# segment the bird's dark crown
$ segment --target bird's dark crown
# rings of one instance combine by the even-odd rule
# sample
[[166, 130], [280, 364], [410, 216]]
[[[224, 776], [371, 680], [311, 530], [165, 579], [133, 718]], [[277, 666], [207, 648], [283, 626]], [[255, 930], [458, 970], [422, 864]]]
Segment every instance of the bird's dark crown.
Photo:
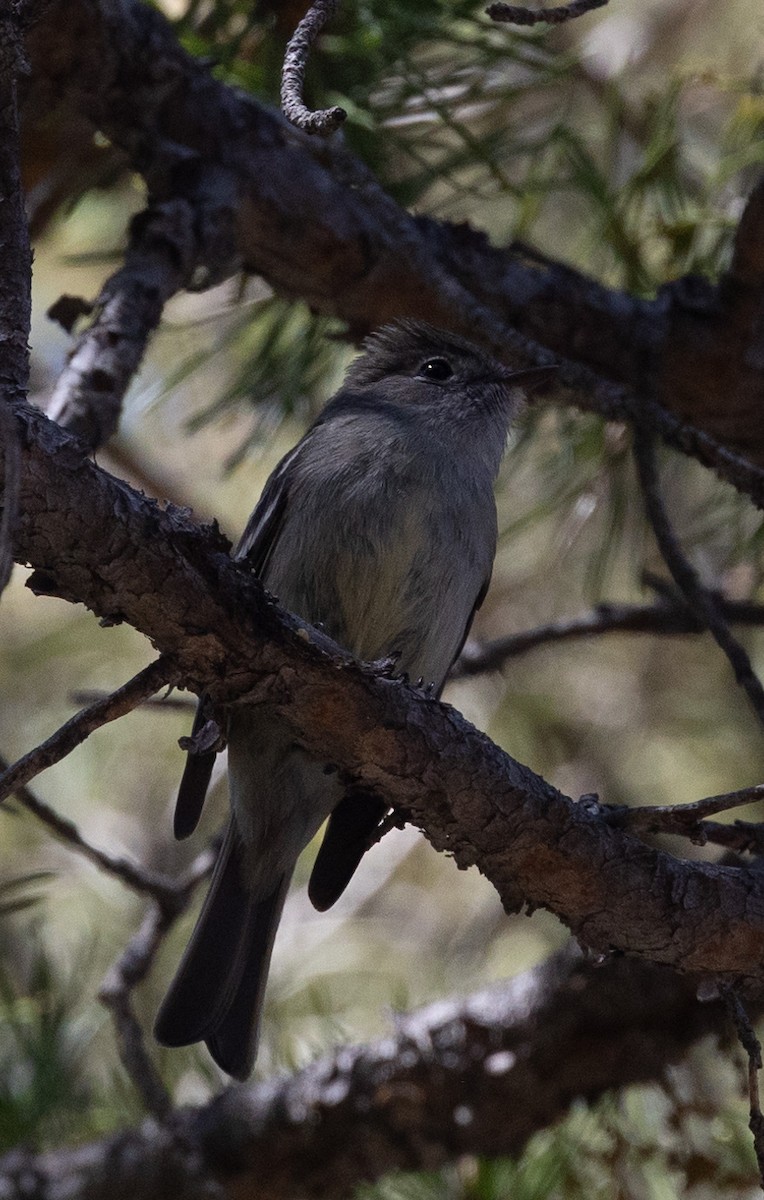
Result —
[[410, 319], [402, 319], [379, 329], [366, 338], [363, 344], [364, 353], [353, 361], [348, 369], [346, 384], [361, 386], [372, 384], [391, 376], [415, 376], [424, 362], [431, 359], [446, 358], [463, 380], [472, 378], [500, 380], [506, 378], [506, 368], [471, 342], [451, 332], [438, 329], [424, 322]]

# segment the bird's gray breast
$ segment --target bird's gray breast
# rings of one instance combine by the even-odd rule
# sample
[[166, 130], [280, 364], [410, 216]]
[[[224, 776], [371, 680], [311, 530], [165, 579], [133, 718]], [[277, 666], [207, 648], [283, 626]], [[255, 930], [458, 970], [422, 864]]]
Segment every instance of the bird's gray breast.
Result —
[[496, 543], [496, 520], [491, 479], [486, 472], [467, 473], [461, 460], [437, 446], [426, 445], [416, 454], [394, 428], [370, 437], [365, 429], [354, 439], [332, 437], [332, 427], [325, 428], [296, 463], [283, 522], [264, 575], [265, 584], [288, 607], [313, 623], [322, 623], [329, 634], [359, 658], [372, 661], [397, 651], [401, 670], [439, 685], [459, 648], [478, 593], [490, 573]]

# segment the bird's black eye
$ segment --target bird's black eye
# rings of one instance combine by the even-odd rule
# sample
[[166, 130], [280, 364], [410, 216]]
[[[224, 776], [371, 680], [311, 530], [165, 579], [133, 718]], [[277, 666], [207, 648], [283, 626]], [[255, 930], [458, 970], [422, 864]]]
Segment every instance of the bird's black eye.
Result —
[[418, 369], [418, 377], [435, 382], [444, 382], [450, 378], [454, 373], [452, 366], [445, 358], [439, 357], [433, 357], [423, 362]]

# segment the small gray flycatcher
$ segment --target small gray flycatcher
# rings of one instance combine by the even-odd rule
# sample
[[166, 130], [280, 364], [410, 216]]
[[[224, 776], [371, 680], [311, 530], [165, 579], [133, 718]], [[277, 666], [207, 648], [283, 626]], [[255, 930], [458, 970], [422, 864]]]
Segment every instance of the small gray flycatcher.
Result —
[[[409, 319], [380, 329], [365, 342], [364, 352], [350, 364], [343, 385], [308, 432], [272, 473], [235, 552], [287, 608], [325, 631], [360, 660], [373, 661], [396, 655], [400, 671], [433, 685], [438, 694], [486, 593], [496, 548], [497, 520], [493, 489], [511, 422], [527, 389], [549, 378], [549, 367], [513, 372], [464, 339]], [[217, 1064], [234, 1078], [245, 1079], [254, 1064], [265, 986], [275, 935], [297, 858], [328, 817], [328, 826], [310, 878], [309, 896], [319, 911], [330, 907], [345, 888], [389, 806], [378, 796], [345, 791], [338, 775], [305, 753], [267, 705], [231, 710], [227, 732], [231, 815], [208, 893], [190, 941], [156, 1021], [155, 1035], [163, 1045], [178, 1046], [204, 1040]], [[189, 754], [175, 813], [175, 836], [188, 837], [199, 821], [215, 752]]]

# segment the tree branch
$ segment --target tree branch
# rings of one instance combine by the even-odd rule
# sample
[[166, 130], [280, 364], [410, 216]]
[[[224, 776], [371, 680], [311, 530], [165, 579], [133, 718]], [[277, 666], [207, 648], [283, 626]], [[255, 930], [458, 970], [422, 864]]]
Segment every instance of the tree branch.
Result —
[[162, 687], [174, 684], [178, 675], [169, 660], [159, 658], [121, 687], [73, 716], [50, 737], [0, 773], [0, 801], [39, 774], [64, 758], [99, 728], [129, 712]]
[[762, 1191], [764, 1191], [764, 1116], [761, 1109], [758, 1076], [762, 1068], [762, 1053], [761, 1046], [741, 999], [732, 987], [725, 987], [722, 992], [728, 1013], [734, 1025], [739, 1040], [748, 1060], [749, 1128], [752, 1134]]
[[4, 590], [10, 578], [13, 562], [11, 540], [17, 519], [20, 482], [20, 449], [12, 416], [5, 402], [8, 396], [25, 397], [29, 378], [28, 340], [31, 312], [31, 253], [21, 185], [18, 95], [18, 77], [29, 69], [23, 53], [21, 4], [13, 3], [5, 6], [0, 18], [0, 246], [2, 250], [2, 269], [0, 273], [0, 386], [3, 392], [0, 410], [0, 451], [4, 458], [3, 486], [0, 498], [0, 594]]
[[706, 863], [679, 861], [610, 826], [601, 814], [571, 801], [478, 733], [457, 712], [408, 686], [353, 661], [320, 632], [280, 610], [242, 566], [231, 561], [215, 528], [196, 529], [182, 511], [161, 508], [94, 466], [73, 441], [38, 412], [18, 406], [23, 452], [22, 513], [15, 554], [38, 569], [32, 580], [36, 587], [85, 603], [100, 615], [129, 621], [177, 664], [180, 678], [196, 692], [207, 690], [214, 703], [271, 703], [305, 749], [338, 766], [350, 785], [373, 790], [425, 831], [435, 848], [449, 851], [461, 867], [477, 865], [496, 888], [509, 912], [526, 902], [555, 911], [582, 942], [600, 953], [614, 947], [689, 971], [709, 972], [724, 977], [764, 977], [764, 881], [758, 873]]
[[159, 324], [165, 301], [190, 282], [199, 251], [194, 226], [196, 212], [187, 200], [177, 199], [153, 206], [133, 220], [124, 264], [105, 284], [95, 304], [97, 316], [77, 342], [56, 385], [48, 407], [50, 417], [82, 438], [93, 449], [105, 443], [116, 430], [124, 396], [141, 362], [149, 338]]
[[129, 1077], [133, 1082], [149, 1113], [161, 1120], [167, 1119], [172, 1111], [172, 1099], [146, 1049], [144, 1031], [134, 1012], [131, 999], [132, 989], [146, 977], [170, 927], [174, 924], [175, 915], [153, 902], [146, 913], [140, 928], [130, 940], [106, 976], [99, 991], [99, 999], [111, 1013], [116, 1031], [116, 1041], [121, 1060]]
[[732, 633], [713, 592], [704, 586], [697, 573], [684, 554], [673, 529], [660, 493], [655, 452], [654, 436], [650, 430], [637, 424], [634, 429], [634, 451], [638, 476], [646, 511], [660, 551], [673, 579], [690, 609], [709, 631], [729, 661], [737, 682], [745, 693], [760, 723], [764, 725], [764, 687], [754, 671], [749, 655]]
[[[639, 604], [603, 602], [579, 616], [557, 621], [480, 644], [468, 641], [452, 672], [451, 678], [469, 676], [501, 668], [506, 660], [516, 657], [540, 646], [591, 636], [600, 636], [615, 633], [645, 633], [662, 636], [705, 633], [707, 628], [678, 597], [662, 597], [651, 604]], [[731, 623], [756, 626], [764, 624], [764, 605], [718, 597], [718, 607], [725, 620]]]
[[[179, 906], [178, 885], [168, 876], [151, 871], [128, 859], [110, 854], [95, 847], [84, 838], [75, 823], [57, 813], [24, 784], [16, 789], [16, 799], [56, 837], [107, 874], [119, 879], [124, 885], [139, 895], [150, 895], [163, 909], [172, 910]], [[0, 757], [0, 770], [7, 765]]]
[[139, 929], [130, 940], [106, 975], [99, 991], [99, 998], [111, 1013], [115, 1025], [117, 1045], [122, 1063], [149, 1112], [160, 1119], [168, 1118], [172, 1108], [171, 1099], [146, 1048], [143, 1028], [135, 1014], [132, 1001], [133, 990], [147, 977], [168, 932], [187, 909], [198, 884], [211, 874], [218, 851], [217, 844], [203, 851], [179, 880], [173, 883], [171, 900], [168, 892], [156, 895], [148, 907]]
[[379, 1043], [341, 1048], [291, 1077], [229, 1089], [203, 1109], [180, 1111], [166, 1127], [151, 1121], [136, 1130], [91, 1145], [38, 1156], [22, 1150], [0, 1160], [2, 1194], [21, 1199], [23, 1179], [34, 1178], [37, 1200], [60, 1200], [73, 1194], [108, 1200], [116, 1179], [133, 1200], [165, 1195], [187, 1200], [212, 1194], [230, 1198], [256, 1193], [272, 1200], [298, 1196], [341, 1200], [360, 1184], [395, 1170], [433, 1169], [463, 1154], [516, 1155], [534, 1131], [550, 1126], [579, 1096], [592, 1100], [610, 1088], [663, 1077], [666, 1064], [678, 1060], [702, 1035], [719, 1030], [720, 1003], [699, 1003], [691, 982], [663, 969], [615, 958], [598, 968], [568, 950], [529, 973], [466, 998], [444, 1001], [396, 1019], [394, 1033]]
[[[114, 6], [99, 0], [54, 0], [28, 39], [33, 72], [26, 114], [45, 116], [59, 103], [102, 130], [144, 177], [156, 202], [179, 198], [184, 178], [193, 191], [194, 172], [203, 164], [208, 208], [215, 211], [219, 237], [227, 227], [237, 254], [222, 254], [225, 271], [243, 268], [261, 274], [282, 295], [302, 297], [314, 310], [343, 317], [354, 336], [400, 315], [420, 316], [488, 343], [517, 366], [563, 360], [554, 396], [618, 419], [633, 419], [639, 393], [651, 399], [650, 422], [663, 439], [717, 470], [734, 485], [764, 504], [764, 475], [751, 464], [764, 461], [764, 411], [750, 399], [761, 394], [764, 372], [751, 340], [764, 304], [762, 285], [744, 287], [734, 272], [716, 287], [696, 281], [676, 281], [651, 302], [617, 292], [525, 248], [495, 249], [478, 230], [409, 215], [387, 196], [369, 171], [341, 145], [315, 142], [249, 98], [222, 85], [178, 47], [172, 29], [158, 12], [133, 0]], [[205, 250], [200, 258], [212, 270], [222, 259]]]
[[652, 806], [611, 809], [614, 818], [634, 832], [651, 832], [690, 833], [707, 817], [751, 804], [764, 799], [764, 785], [755, 785], [734, 792], [710, 797], [686, 804], [667, 806]]
[[[13, 567], [13, 551], [12, 536], [18, 515], [18, 499], [20, 487], [20, 462], [21, 454], [12, 413], [7, 406], [0, 407], [0, 447], [5, 458], [3, 491], [0, 497], [0, 595], [4, 591], [10, 579]], [[0, 246], [5, 243], [0, 229]], [[0, 139], [3, 132], [0, 128]]]
[[607, 819], [618, 827], [626, 829], [641, 836], [645, 834], [671, 834], [688, 838], [696, 845], [714, 844], [739, 854], [745, 853], [764, 854], [764, 823], [737, 821], [730, 825], [709, 821], [709, 816], [764, 800], [764, 785], [754, 785], [735, 792], [709, 797], [695, 802], [676, 805], [627, 807], [623, 806], [606, 806]]

